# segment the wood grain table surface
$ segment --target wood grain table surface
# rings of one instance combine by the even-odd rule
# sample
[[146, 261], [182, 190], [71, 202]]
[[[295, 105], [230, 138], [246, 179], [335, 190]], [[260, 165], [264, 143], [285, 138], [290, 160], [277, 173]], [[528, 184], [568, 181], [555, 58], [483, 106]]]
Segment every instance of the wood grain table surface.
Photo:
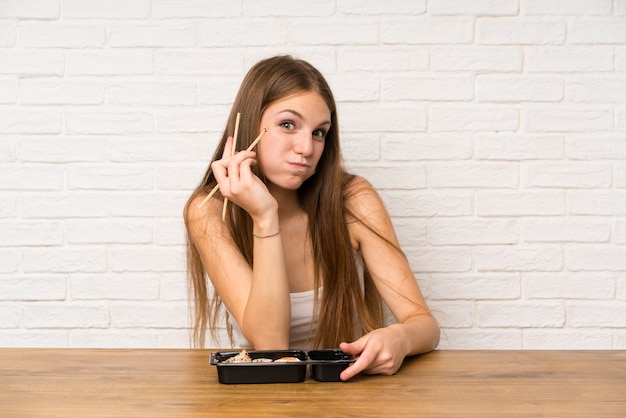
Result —
[[369, 417], [393, 416], [430, 417], [458, 416], [493, 417], [626, 417], [626, 350], [552, 351], [508, 350], [441, 350], [408, 359], [395, 376], [359, 376], [348, 382], [316, 382], [307, 375], [305, 382], [297, 383], [228, 385], [218, 383], [216, 367], [209, 364], [210, 350], [160, 349], [38, 349], [0, 348], [0, 417], [119, 417], [273, 416], [336, 416]]

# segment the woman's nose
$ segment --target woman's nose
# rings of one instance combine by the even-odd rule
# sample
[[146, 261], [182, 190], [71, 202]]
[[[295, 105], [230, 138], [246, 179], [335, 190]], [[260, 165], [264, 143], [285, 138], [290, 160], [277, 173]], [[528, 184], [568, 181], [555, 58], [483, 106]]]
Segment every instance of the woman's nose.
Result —
[[294, 140], [294, 144], [293, 146], [295, 152], [302, 155], [307, 156], [311, 154], [313, 150], [313, 143], [312, 134], [304, 131], [302, 133], [298, 134]]

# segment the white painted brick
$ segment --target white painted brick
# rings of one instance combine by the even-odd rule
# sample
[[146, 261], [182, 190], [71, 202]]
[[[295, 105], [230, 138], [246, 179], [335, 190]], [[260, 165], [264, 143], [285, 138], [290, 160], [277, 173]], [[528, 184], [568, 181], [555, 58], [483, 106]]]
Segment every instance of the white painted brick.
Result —
[[626, 71], [626, 46], [622, 47], [616, 47], [614, 50], [615, 58], [615, 70], [618, 71], [622, 72]]
[[518, 12], [518, 2], [513, 0], [476, 0], [469, 2], [462, 0], [429, 0], [428, 5], [428, 10], [429, 14], [438, 15], [480, 15], [497, 16], [516, 15]]
[[622, 188], [626, 188], [626, 163], [622, 164], [616, 164], [614, 167], [613, 184], [615, 187]]
[[229, 106], [234, 100], [241, 80], [239, 76], [216, 76], [218, 75], [209, 78], [197, 80], [197, 96], [198, 104], [202, 106], [225, 105]]
[[506, 349], [521, 349], [523, 345], [523, 338], [522, 331], [516, 330], [508, 330], [498, 329], [494, 330], [476, 329], [444, 329], [441, 336], [440, 349], [476, 349], [483, 350]]
[[482, 163], [478, 164], [474, 163], [456, 163], [452, 164], [430, 163], [428, 170], [428, 182], [431, 187], [439, 189], [442, 188], [479, 188], [484, 187], [507, 188], [517, 188], [519, 184], [519, 169], [517, 164], [487, 163]]
[[441, 326], [447, 329], [464, 328], [469, 328], [472, 326], [474, 313], [474, 308], [473, 303], [464, 301], [451, 302], [441, 301], [435, 301], [430, 304], [434, 316]]
[[104, 88], [103, 84], [89, 80], [82, 80], [60, 81], [56, 79], [33, 79], [29, 80], [22, 80], [20, 84], [20, 96], [19, 103], [24, 104], [50, 105], [65, 104], [100, 104], [104, 102]]
[[61, 166], [36, 164], [38, 165], [5, 165], [0, 168], [0, 190], [62, 190], [64, 179], [64, 168]]
[[347, 133], [341, 135], [341, 141], [342, 153], [346, 167], [349, 169], [351, 163], [355, 162], [357, 163], [365, 161], [371, 162], [374, 161], [379, 161], [381, 158], [381, 149], [379, 135], [375, 134], [359, 133]]
[[210, 130], [213, 121], [207, 115], [210, 111], [203, 109], [195, 109], [171, 110], [156, 111], [156, 128], [159, 133], [205, 133]]
[[592, 45], [594, 46], [540, 46], [542, 47], [531, 46], [524, 48], [524, 70], [530, 73], [541, 72], [557, 72], [561, 73], [582, 72], [600, 72], [613, 70], [613, 59], [614, 49], [607, 46]]
[[27, 276], [13, 277], [8, 277], [0, 279], [0, 300], [9, 301], [42, 301], [65, 300], [67, 295], [67, 279], [63, 276], [52, 276], [48, 275], [38, 276], [32, 276]]
[[61, 133], [63, 126], [63, 113], [56, 110], [37, 110], [20, 108], [17, 110], [8, 110], [0, 109], [0, 133], [19, 134], [56, 134]]
[[394, 218], [392, 221], [400, 244], [401, 248], [406, 249], [413, 247], [424, 247], [427, 243], [427, 226], [426, 221], [409, 218]]
[[522, 302], [477, 302], [477, 318], [478, 324], [482, 327], [501, 327], [508, 328], [512, 326], [523, 328], [531, 328], [560, 327], [564, 325], [566, 320], [565, 308], [561, 302], [547, 302], [541, 303], [524, 301]]
[[[427, 69], [429, 64], [429, 52], [427, 48], [413, 47], [404, 47], [385, 45], [384, 47], [376, 46], [371, 46], [343, 47], [338, 50], [337, 57], [337, 68], [341, 73], [348, 73], [352, 71], [368, 71], [375, 75], [379, 72], [388, 71], [396, 72], [405, 70], [422, 71]], [[341, 83], [334, 83], [335, 87], [333, 88], [336, 98], [345, 99], [341, 93]], [[353, 82], [359, 82], [347, 74], [344, 81]]]
[[529, 15], [580, 15], [584, 16], [599, 15], [610, 15], [612, 10], [612, 0], [596, 0], [592, 2], [586, 1], [556, 0], [526, 0], [523, 2], [522, 13]]
[[110, 251], [111, 269], [115, 272], [176, 272], [185, 270], [184, 252], [182, 251], [181, 247], [173, 246], [164, 247], [160, 246], [138, 246], [128, 247], [117, 246]]
[[626, 300], [626, 277], [621, 277], [617, 279], [617, 300]]
[[[217, 143], [217, 139], [213, 141], [206, 139], [206, 135], [199, 136], [195, 135], [180, 134], [159, 136], [161, 135], [150, 135], [144, 136], [135, 134], [130, 136], [115, 137], [111, 137], [107, 140], [108, 156], [111, 161], [120, 162], [133, 162], [150, 161], [154, 162], [187, 161], [195, 161], [198, 157], [198, 141], [209, 142], [213, 151]], [[207, 166], [211, 156], [207, 154], [206, 158]]]
[[437, 132], [456, 132], [497, 131], [515, 131], [519, 128], [520, 119], [518, 109], [511, 107], [506, 107], [482, 105], [475, 107], [434, 107], [430, 109], [428, 120], [429, 126], [429, 130]]
[[518, 274], [482, 274], [480, 275], [461, 275], [439, 276], [433, 278], [431, 285], [431, 291], [430, 298], [434, 300], [488, 300], [519, 299], [520, 295], [520, 279]]
[[38, 75], [36, 76], [50, 75], [59, 76], [63, 74], [64, 66], [64, 55], [58, 51], [50, 52], [39, 50], [29, 50], [7, 49], [5, 50], [0, 50], [0, 60], [3, 64], [0, 68], [0, 74], [10, 74], [30, 76]]
[[0, 241], [0, 246], [28, 246], [32, 245], [37, 246], [55, 246], [62, 245], [64, 241], [64, 231], [63, 224], [58, 221], [39, 221], [15, 220], [13, 221], [0, 221], [0, 236], [2, 236], [2, 241]]
[[381, 195], [386, 203], [391, 216], [408, 217], [418, 216], [422, 217], [439, 216], [468, 216], [472, 214], [472, 193], [461, 191], [442, 192], [438, 191], [434, 192], [406, 192], [381, 191]]
[[144, 217], [180, 217], [189, 194], [187, 193], [176, 194], [172, 193], [134, 193], [117, 193], [112, 196], [111, 201], [111, 213], [113, 216]]
[[559, 20], [533, 19], [522, 19], [516, 18], [479, 18], [476, 23], [476, 39], [478, 44], [507, 45], [531, 45], [562, 44], [566, 36], [566, 24]]
[[626, 216], [626, 191], [615, 191], [583, 192], [573, 191], [568, 193], [567, 198], [567, 207], [568, 213], [579, 215], [594, 215], [617, 216]]
[[193, 165], [189, 164], [183, 167], [177, 166], [168, 166], [157, 168], [155, 175], [156, 188], [159, 190], [191, 190], [194, 186], [198, 185], [203, 177], [208, 165], [208, 159], [206, 162], [202, 162]]
[[152, 242], [153, 234], [153, 227], [151, 222], [139, 220], [115, 219], [94, 219], [82, 220], [73, 218], [66, 221], [66, 237], [68, 244], [91, 244], [106, 243], [110, 244], [119, 243], [128, 244], [132, 243], [137, 244], [143, 244]]
[[[247, 46], [258, 46], [277, 45], [282, 43], [288, 36], [288, 31], [286, 26], [279, 21], [273, 20], [253, 20], [237, 18], [238, 19], [220, 19], [198, 22], [198, 44], [202, 47], [233, 47], [242, 45]], [[316, 29], [313, 33], [318, 35], [322, 35], [324, 30], [320, 25], [316, 25]], [[305, 38], [298, 39], [298, 43], [307, 43]]]
[[[384, 14], [397, 14], [406, 15], [421, 14], [426, 11], [426, 0], [419, 0], [408, 2], [401, 0], [391, 0], [383, 3], [379, 2], [365, 2], [358, 0], [343, 0], [337, 4], [337, 11], [344, 14], [353, 15], [367, 15], [371, 14], [375, 15]], [[310, 8], [306, 6], [305, 11], [309, 12]], [[285, 3], [290, 5], [293, 3], [285, 1]], [[326, 2], [332, 4], [333, 2], [326, 0]]]
[[562, 159], [564, 155], [564, 141], [562, 135], [537, 134], [539, 135], [528, 135], [516, 133], [498, 133], [496, 134], [477, 134], [475, 141], [475, 156], [477, 159], [496, 160], [529, 160], [540, 159], [545, 160]]
[[439, 71], [472, 72], [476, 71], [503, 72], [521, 72], [523, 56], [521, 47], [512, 46], [432, 46], [430, 54], [430, 68], [435, 71]]
[[0, 329], [18, 328], [22, 316], [21, 309], [19, 305], [10, 305], [8, 306], [0, 306]]
[[180, 272], [176, 273], [167, 273], [163, 274], [160, 280], [160, 300], [165, 301], [180, 301], [186, 303], [188, 302], [188, 292], [187, 281], [185, 272]]
[[569, 270], [576, 271], [622, 271], [626, 269], [626, 248], [606, 245], [597, 245], [592, 247], [589, 246], [569, 248], [565, 250], [566, 266]]
[[406, 250], [406, 254], [414, 270], [418, 272], [466, 272], [470, 270], [472, 266], [472, 257], [469, 249], [463, 248], [440, 248], [436, 249], [432, 249]]
[[18, 30], [19, 42], [19, 47], [30, 48], [100, 48], [104, 46], [106, 40], [105, 25], [92, 24], [69, 24], [61, 23], [56, 22], [35, 22], [21, 23]]
[[147, 18], [150, 13], [150, 0], [111, 0], [104, 2], [97, 0], [64, 0], [63, 5], [63, 16], [66, 18], [90, 18], [99, 19], [114, 18], [118, 19]]
[[[379, 43], [380, 37], [379, 20], [345, 18], [337, 20], [333, 18], [319, 20], [315, 24], [315, 31], [309, 30], [306, 26], [310, 22], [309, 18], [301, 22], [301, 24], [295, 23], [289, 27], [289, 34], [291, 39], [295, 42], [301, 45], [375, 45]], [[241, 30], [246, 33], [251, 37], [258, 37], [263, 41], [262, 45], [269, 44], [281, 44], [284, 40], [286, 36], [282, 31], [277, 31], [278, 27], [272, 31], [268, 31], [271, 36], [267, 39], [263, 36], [259, 36], [254, 25], [248, 30]], [[232, 38], [239, 39], [236, 33]], [[247, 43], [242, 39], [243, 44], [249, 44], [249, 39]], [[266, 30], [263, 25], [261, 25], [261, 30]], [[260, 43], [254, 43], [251, 45], [257, 45]]]
[[235, 51], [228, 49], [224, 51], [211, 49], [207, 50], [158, 50], [154, 52], [154, 65], [156, 74], [177, 75], [203, 75], [218, 76], [227, 74], [240, 73], [244, 71], [243, 64], [243, 59], [240, 54]]
[[129, 111], [122, 111], [121, 110], [108, 112], [78, 112], [70, 111], [66, 112], [66, 131], [71, 134], [130, 134], [152, 132], [154, 131], [154, 117], [151, 112]]
[[548, 77], [530, 76], [526, 74], [524, 76], [518, 75], [513, 76], [505, 75], [479, 75], [476, 79], [476, 97], [479, 102], [503, 102], [507, 103], [526, 102], [554, 102], [562, 100], [565, 83], [560, 78], [554, 77]]
[[615, 279], [611, 273], [524, 273], [522, 280], [522, 286], [524, 297], [528, 299], [613, 299], [615, 295]]
[[395, 104], [382, 106], [373, 104], [354, 104], [352, 105], [343, 107], [341, 111], [342, 126], [349, 132], [416, 132], [425, 131], [427, 126], [427, 116], [426, 109], [422, 106], [418, 104], [411, 104], [403, 106]]
[[101, 217], [108, 216], [109, 212], [109, 199], [106, 194], [84, 192], [78, 193], [74, 193], [54, 192], [56, 193], [41, 193], [23, 194], [21, 200], [21, 215], [25, 218], [62, 218], [75, 217], [80, 218]]
[[476, 213], [480, 216], [534, 216], [563, 215], [565, 212], [565, 196], [563, 192], [559, 191], [485, 191], [477, 191], [475, 196], [476, 206]]
[[367, 179], [378, 189], [418, 189], [426, 187], [426, 172], [424, 166], [393, 166], [389, 167], [361, 166], [357, 166], [353, 165], [351, 168], [354, 173], [362, 176]]
[[17, 79], [0, 79], [0, 104], [11, 104], [17, 102], [18, 92], [18, 84]]
[[[22, 259], [20, 251], [12, 249], [6, 249], [0, 248], [0, 273], [14, 273], [18, 271], [18, 267], [22, 264]], [[4, 240], [4, 236], [2, 239]]]
[[17, 156], [16, 147], [17, 141], [13, 139], [9, 138], [0, 138], [0, 161], [6, 163], [10, 162], [14, 162], [17, 160]]
[[109, 308], [103, 304], [82, 304], [65, 302], [63, 303], [41, 303], [24, 305], [23, 321], [25, 328], [100, 328], [107, 327], [110, 323]]
[[574, 20], [567, 22], [567, 42], [574, 44], [623, 44], [626, 40], [626, 27], [622, 18], [615, 18], [611, 19], [604, 19]]
[[101, 247], [77, 247], [65, 246], [60, 248], [52, 247], [44, 248], [33, 247], [23, 250], [23, 262], [22, 260], [23, 271], [27, 273], [53, 273], [96, 272], [105, 272], [107, 268], [107, 257], [105, 248]]
[[512, 272], [521, 271], [525, 272], [536, 271], [540, 272], [545, 271], [560, 271], [564, 264], [562, 248], [553, 246], [537, 247], [510, 247], [492, 246], [478, 248], [475, 253], [476, 265], [477, 270], [481, 272], [497, 271]]
[[151, 276], [132, 274], [110, 274], [106, 273], [97, 275], [87, 274], [73, 275], [69, 281], [70, 293], [72, 300], [157, 300], [159, 295], [159, 279], [150, 275]]
[[25, 162], [54, 163], [85, 162], [93, 162], [104, 161], [106, 157], [106, 143], [104, 138], [91, 136], [80, 137], [56, 136], [35, 136], [31, 137], [21, 137], [19, 147], [20, 160]]
[[599, 328], [622, 328], [626, 327], [626, 304], [618, 302], [606, 302], [602, 304], [576, 303], [572, 303], [567, 306], [567, 321], [568, 325], [574, 328], [588, 327]]
[[604, 135], [594, 132], [592, 140], [590, 134], [581, 135], [577, 134], [569, 135], [565, 136], [565, 144], [566, 156], [571, 159], [578, 160], [622, 160], [626, 159], [626, 143], [621, 136]]
[[0, 27], [0, 47], [11, 47], [15, 46], [17, 38], [17, 27], [16, 23], [7, 21], [3, 21]]
[[4, 330], [0, 336], [0, 346], [5, 347], [36, 348], [64, 348], [69, 347], [69, 330], [54, 330], [46, 329], [45, 331], [39, 330], [25, 330], [17, 329], [15, 330]]
[[625, 0], [616, 0], [614, 3], [613, 7], [613, 11], [614, 15], [619, 16], [626, 16], [626, 2], [623, 1]]
[[382, 149], [384, 160], [399, 161], [440, 160], [459, 160], [468, 159], [472, 156], [473, 148], [473, 142], [471, 137], [465, 134], [413, 134], [409, 135], [399, 134], [386, 134], [382, 142]]
[[67, 171], [67, 186], [69, 190], [151, 190], [154, 186], [154, 169], [150, 167], [135, 166], [127, 165], [116, 166], [69, 167]]
[[558, 108], [531, 109], [526, 112], [526, 129], [530, 132], [591, 132], [614, 131], [614, 118], [613, 111], [609, 109], [591, 108], [578, 108], [562, 106]]
[[9, 193], [3, 193], [0, 197], [0, 218], [12, 218], [16, 217], [18, 213], [17, 206], [17, 198], [8, 194]]
[[160, 221], [156, 222], [154, 226], [155, 231], [154, 236], [154, 243], [161, 245], [186, 245], [184, 221], [182, 219]]
[[550, 217], [546, 218], [527, 218], [520, 220], [520, 231], [524, 242], [559, 242], [566, 243], [570, 242], [589, 243], [604, 243], [608, 242], [611, 236], [611, 224], [609, 220], [603, 219], [597, 219], [589, 217]]
[[67, 53], [65, 58], [67, 75], [74, 76], [79, 76], [88, 75], [95, 76], [118, 75], [145, 75], [153, 73], [153, 52], [147, 49], [130, 49], [107, 49], [99, 50], [95, 49], [77, 52], [73, 51]]
[[612, 168], [610, 164], [568, 163], [561, 163], [552, 162], [548, 163], [534, 163], [523, 166], [523, 185], [526, 187], [544, 187], [585, 189], [592, 188], [609, 188], [612, 184]]
[[474, 218], [459, 219], [450, 219], [432, 220], [429, 225], [429, 231], [430, 241], [432, 245], [474, 245], [497, 244], [516, 244], [518, 241], [517, 221], [513, 220], [478, 219]]
[[472, 42], [474, 37], [474, 18], [456, 17], [434, 17], [426, 19], [422, 17], [399, 19], [392, 19], [381, 22], [381, 41], [385, 44], [468, 44]]
[[188, 327], [188, 309], [187, 304], [177, 303], [170, 303], [166, 305], [161, 303], [136, 303], [134, 304], [112, 304], [110, 308], [111, 312], [112, 326], [123, 329], [124, 328], [146, 327], [155, 328], [184, 328]]
[[[193, 348], [192, 344], [189, 330], [185, 329], [157, 329], [157, 348], [172, 348], [176, 349], [189, 348]], [[213, 345], [205, 344], [205, 347], [217, 347], [217, 345]]]
[[117, 25], [112, 25], [108, 26], [108, 38], [109, 44], [113, 47], [190, 47], [196, 44], [196, 29], [192, 21], [184, 24], [176, 23], [138, 24], [135, 21], [133, 24]]
[[119, 331], [105, 330], [77, 329], [70, 332], [71, 348], [153, 348], [157, 347], [157, 335], [153, 330], [148, 331], [139, 329]]
[[622, 132], [626, 132], [626, 109], [617, 108], [615, 112], [616, 118], [616, 131]]
[[593, 331], [589, 332], [581, 331], [572, 331], [537, 329], [524, 330], [524, 349], [533, 350], [603, 350], [612, 348], [612, 334], [608, 331]]
[[197, 102], [196, 85], [192, 82], [117, 82], [106, 88], [107, 103], [114, 105], [136, 105], [149, 106], [153, 105], [164, 106], [181, 106], [195, 105]]
[[240, 3], [227, 0], [213, 0], [209, 3], [204, 0], [186, 0], [182, 2], [179, 0], [151, 0], [151, 16], [157, 18], [194, 18], [192, 19], [211, 17], [228, 17], [239, 16], [242, 12]]
[[623, 333], [617, 332], [614, 333], [614, 337], [613, 348], [616, 349], [626, 349], [626, 332]]
[[620, 220], [616, 219], [614, 222], [612, 237], [613, 242], [619, 244], [626, 244], [626, 220]]
[[394, 101], [408, 100], [415, 101], [471, 101], [474, 97], [474, 81], [473, 77], [442, 77], [406, 76], [384, 78], [382, 91], [384, 99]]
[[566, 85], [566, 100], [571, 102], [594, 103], [623, 103], [626, 96], [626, 76], [618, 77], [610, 77], [606, 75], [602, 77], [593, 77], [577, 78], [569, 80]]
[[337, 87], [333, 89], [335, 97], [340, 97], [343, 102], [366, 102], [380, 100], [381, 96], [380, 78], [375, 75], [371, 75], [369, 73], [364, 73], [357, 79], [353, 76], [335, 76], [329, 79], [328, 83]]
[[58, 1], [40, 0], [3, 0], [0, 3], [0, 18], [40, 19], [57, 19], [60, 14], [60, 5]]

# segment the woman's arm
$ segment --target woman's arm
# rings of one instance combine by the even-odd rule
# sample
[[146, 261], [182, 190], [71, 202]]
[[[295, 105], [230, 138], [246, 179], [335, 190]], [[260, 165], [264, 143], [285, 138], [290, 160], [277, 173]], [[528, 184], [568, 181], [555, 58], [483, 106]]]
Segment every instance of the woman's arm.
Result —
[[[289, 291], [282, 240], [280, 234], [266, 238], [254, 238], [253, 250], [254, 264], [251, 268], [236, 245], [226, 225], [221, 219], [222, 201], [213, 197], [202, 208], [198, 207], [204, 196], [200, 194], [190, 202], [185, 216], [190, 237], [200, 256], [205, 270], [226, 307], [237, 322], [245, 338], [252, 343], [255, 349], [287, 349], [289, 344], [290, 312]], [[250, 171], [255, 154], [242, 152], [232, 157], [224, 158], [212, 167], [223, 195], [253, 214], [254, 233], [263, 236], [279, 231], [277, 205], [265, 187]]]
[[340, 348], [344, 351], [358, 356], [357, 361], [342, 373], [342, 379], [346, 380], [361, 372], [372, 373], [393, 374], [398, 370], [406, 356], [432, 351], [438, 345], [440, 333], [439, 325], [429, 311], [407, 259], [399, 249], [399, 244], [392, 223], [384, 205], [377, 192], [368, 182], [361, 178], [356, 178], [350, 186], [354, 188], [347, 203], [355, 216], [375, 229], [380, 236], [360, 222], [350, 222], [349, 226], [352, 239], [361, 251], [366, 265], [382, 298], [396, 318], [397, 323], [374, 331], [351, 343], [341, 343]]

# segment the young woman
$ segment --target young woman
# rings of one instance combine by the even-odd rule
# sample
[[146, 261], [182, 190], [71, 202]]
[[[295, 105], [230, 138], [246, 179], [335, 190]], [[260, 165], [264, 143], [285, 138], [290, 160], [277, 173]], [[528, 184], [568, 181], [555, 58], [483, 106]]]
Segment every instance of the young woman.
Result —
[[[187, 203], [184, 214], [188, 237], [188, 268], [194, 315], [194, 343], [203, 347], [207, 325], [213, 335], [225, 313], [231, 344], [257, 349], [287, 349], [338, 348], [358, 359], [340, 375], [344, 381], [361, 372], [392, 374], [399, 369], [405, 357], [433, 350], [438, 345], [440, 328], [427, 307], [408, 262], [400, 248], [389, 216], [377, 192], [366, 179], [347, 173], [342, 164], [336, 106], [331, 90], [321, 74], [307, 62], [287, 56], [277, 56], [258, 62], [246, 75], [233, 105], [226, 129], [204, 178]], [[232, 154], [233, 134], [238, 112], [240, 116], [236, 153]], [[266, 132], [254, 150], [246, 151], [254, 139], [267, 128]], [[396, 320], [388, 326], [384, 321], [385, 305]], [[217, 184], [220, 192], [208, 200], [207, 195]], [[228, 200], [226, 216], [223, 221], [224, 198]], [[211, 280], [213, 293], [210, 298], [207, 277]]]

